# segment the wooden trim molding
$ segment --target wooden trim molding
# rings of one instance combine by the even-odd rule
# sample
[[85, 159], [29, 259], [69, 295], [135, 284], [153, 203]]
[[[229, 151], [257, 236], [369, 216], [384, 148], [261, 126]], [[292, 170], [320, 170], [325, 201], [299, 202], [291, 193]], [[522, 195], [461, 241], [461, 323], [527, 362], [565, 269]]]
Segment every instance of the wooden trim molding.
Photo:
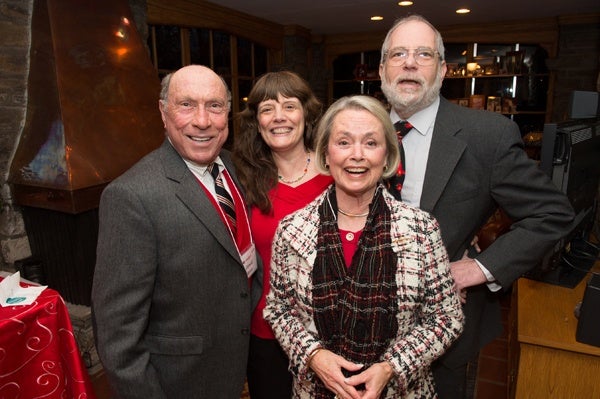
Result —
[[279, 50], [283, 49], [284, 26], [212, 3], [200, 0], [147, 0], [147, 12], [148, 24], [175, 25], [179, 26], [196, 27], [226, 31], [231, 34], [246, 38], [271, 49]]
[[600, 24], [600, 13], [595, 13], [593, 14], [567, 15], [561, 16], [558, 19], [559, 25], [570, 25], [593, 24]]
[[285, 25], [284, 28], [284, 34], [287, 36], [294, 36], [303, 37], [308, 40], [312, 42], [312, 38], [310, 30], [299, 25]]
[[545, 19], [523, 20], [502, 22], [473, 25], [459, 25], [444, 27], [440, 29], [445, 42], [451, 43], [452, 42], [505, 43], [527, 43], [534, 44], [547, 43], [555, 43], [558, 38], [558, 22], [556, 18], [543, 18]]
[[369, 32], [353, 34], [345, 34], [327, 35], [323, 37], [323, 43], [325, 47], [326, 59], [327, 65], [331, 65], [334, 59], [338, 57], [339, 55], [367, 51], [380, 50], [387, 31], [381, 32]]

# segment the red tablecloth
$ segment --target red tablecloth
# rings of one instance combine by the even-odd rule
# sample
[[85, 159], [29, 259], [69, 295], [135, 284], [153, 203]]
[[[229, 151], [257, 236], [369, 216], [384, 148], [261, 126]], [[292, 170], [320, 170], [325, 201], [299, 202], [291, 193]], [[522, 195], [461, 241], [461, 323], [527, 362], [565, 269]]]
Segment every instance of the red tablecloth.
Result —
[[86, 369], [77, 346], [67, 308], [62, 298], [56, 290], [46, 288], [32, 305], [0, 307], [0, 398], [11, 399], [57, 398], [64, 399], [95, 399], [95, 395]]

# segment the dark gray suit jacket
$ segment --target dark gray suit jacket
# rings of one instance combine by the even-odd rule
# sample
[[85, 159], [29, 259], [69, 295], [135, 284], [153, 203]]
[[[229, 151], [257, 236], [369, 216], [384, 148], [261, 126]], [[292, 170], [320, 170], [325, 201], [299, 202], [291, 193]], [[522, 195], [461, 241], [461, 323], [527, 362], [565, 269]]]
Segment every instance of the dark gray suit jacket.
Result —
[[[256, 272], [252, 290], [235, 246], [223, 222], [198, 182], [173, 147], [166, 140], [160, 148], [146, 156], [129, 170], [106, 187], [101, 197], [99, 235], [92, 298], [93, 317], [98, 351], [116, 398], [224, 398], [239, 399], [245, 379], [251, 312], [261, 293], [262, 271]], [[224, 151], [220, 154], [232, 177], [236, 179], [228, 152]]]
[[[514, 222], [509, 232], [501, 236], [488, 248], [476, 257], [488, 269], [504, 289], [510, 288], [513, 281], [535, 266], [538, 262], [569, 229], [575, 214], [567, 198], [525, 153], [518, 126], [508, 118], [500, 114], [461, 107], [441, 98], [429, 154], [420, 207], [434, 215], [440, 224], [443, 238], [451, 261], [459, 260], [473, 237], [498, 207], [502, 208]], [[467, 362], [479, 349], [498, 335], [502, 328], [497, 295], [483, 285], [469, 289], [465, 310], [466, 322], [464, 333], [441, 360], [448, 366], [454, 367]]]

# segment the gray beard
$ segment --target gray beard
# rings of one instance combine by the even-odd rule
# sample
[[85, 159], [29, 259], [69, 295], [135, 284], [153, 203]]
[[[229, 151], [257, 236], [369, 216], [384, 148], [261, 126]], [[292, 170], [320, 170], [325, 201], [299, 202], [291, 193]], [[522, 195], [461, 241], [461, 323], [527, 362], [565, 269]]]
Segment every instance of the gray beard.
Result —
[[442, 79], [436, 78], [435, 82], [423, 93], [422, 97], [416, 99], [405, 99], [395, 89], [395, 84], [390, 85], [386, 78], [382, 77], [381, 89], [391, 106], [401, 118], [406, 118], [427, 107], [432, 104], [439, 95], [442, 83]]

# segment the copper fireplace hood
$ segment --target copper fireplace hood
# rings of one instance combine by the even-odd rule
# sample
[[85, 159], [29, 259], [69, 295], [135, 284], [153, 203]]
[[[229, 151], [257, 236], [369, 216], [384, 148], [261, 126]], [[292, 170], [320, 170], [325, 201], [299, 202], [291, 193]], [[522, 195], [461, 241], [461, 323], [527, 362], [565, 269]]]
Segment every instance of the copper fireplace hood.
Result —
[[102, 189], [144, 155], [160, 145], [164, 136], [158, 106], [160, 83], [147, 51], [135, 26], [127, 0], [35, 0], [33, 9], [30, 66], [27, 93], [28, 98], [25, 125], [10, 168], [9, 179], [16, 204], [47, 209], [74, 214], [97, 208]]

